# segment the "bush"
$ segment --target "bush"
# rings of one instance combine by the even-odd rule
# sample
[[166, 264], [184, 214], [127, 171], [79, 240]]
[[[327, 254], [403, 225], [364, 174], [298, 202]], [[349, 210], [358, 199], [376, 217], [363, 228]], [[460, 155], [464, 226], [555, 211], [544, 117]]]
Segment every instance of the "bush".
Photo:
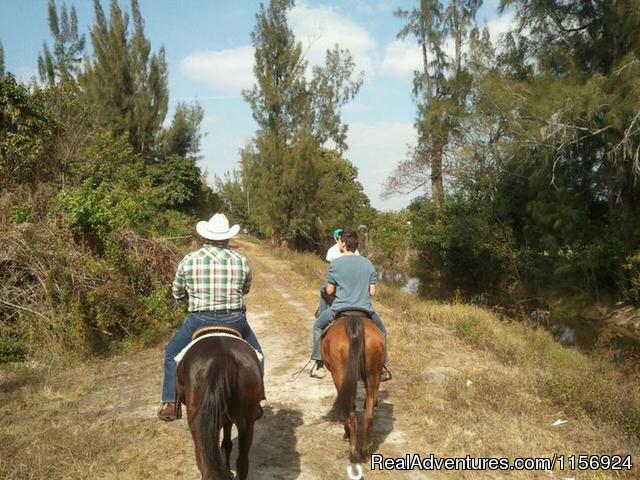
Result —
[[518, 267], [520, 260], [520, 253], [515, 247], [511, 232], [508, 227], [492, 222], [483, 210], [481, 201], [475, 198], [451, 197], [446, 202], [442, 213], [438, 214], [432, 202], [424, 199], [415, 201], [409, 207], [411, 221], [413, 225], [412, 240], [419, 253], [424, 266], [421, 276], [432, 276], [423, 280], [427, 283], [433, 278], [440, 278], [447, 289], [460, 288], [468, 293], [501, 290], [512, 290], [518, 285], [519, 279]]
[[0, 363], [21, 362], [26, 358], [27, 350], [26, 346], [22, 339], [12, 336], [8, 336], [6, 337], [0, 337]]
[[17, 224], [27, 222], [31, 219], [32, 206], [30, 202], [27, 202], [12, 208], [10, 217], [11, 223]]
[[626, 274], [626, 283], [623, 287], [623, 292], [627, 300], [631, 301], [637, 305], [640, 304], [640, 249], [635, 254], [631, 255], [626, 258], [626, 263], [622, 266]]

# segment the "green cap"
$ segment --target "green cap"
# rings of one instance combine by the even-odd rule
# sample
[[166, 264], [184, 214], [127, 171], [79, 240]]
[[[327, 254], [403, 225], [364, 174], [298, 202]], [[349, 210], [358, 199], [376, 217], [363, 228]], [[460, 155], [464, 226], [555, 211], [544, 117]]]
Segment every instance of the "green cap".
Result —
[[333, 233], [333, 237], [337, 239], [338, 238], [339, 238], [343, 231], [343, 229], [339, 228], [337, 228]]

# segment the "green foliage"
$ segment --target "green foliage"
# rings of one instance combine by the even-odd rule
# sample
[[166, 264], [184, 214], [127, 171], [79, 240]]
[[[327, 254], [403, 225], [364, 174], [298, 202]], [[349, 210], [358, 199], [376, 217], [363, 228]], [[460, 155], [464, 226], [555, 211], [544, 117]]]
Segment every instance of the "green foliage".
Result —
[[60, 16], [58, 16], [55, 0], [48, 0], [48, 17], [50, 30], [54, 43], [52, 52], [45, 42], [43, 46], [43, 51], [38, 58], [38, 68], [41, 81], [49, 85], [74, 83], [79, 73], [85, 45], [85, 36], [78, 33], [78, 21], [75, 8], [72, 4], [70, 11], [67, 10], [66, 3], [62, 2]]
[[111, 208], [112, 203], [105, 188], [101, 188], [95, 189], [90, 182], [86, 182], [81, 188], [76, 191], [72, 191], [64, 190], [59, 194], [58, 199], [63, 209], [68, 213], [71, 226], [79, 229], [87, 233], [94, 232], [99, 235], [110, 231], [115, 221], [115, 215]]
[[[414, 244], [424, 260], [425, 276], [443, 280], [446, 285], [468, 291], [489, 291], [538, 295], [549, 289], [601, 299], [637, 300], [634, 291], [635, 266], [632, 260], [640, 245], [640, 175], [638, 122], [640, 23], [637, 0], [599, 3], [588, 8], [564, 1], [503, 0], [500, 8], [515, 8], [518, 28], [507, 34], [495, 49], [487, 32], [474, 28], [478, 2], [422, 2], [414, 10], [396, 12], [406, 23], [399, 36], [415, 38], [424, 49], [423, 67], [416, 75], [414, 94], [418, 101], [418, 146], [398, 168], [388, 183], [389, 192], [403, 192], [430, 185], [432, 203], [419, 202], [412, 207]], [[447, 178], [451, 201], [441, 202], [440, 179]], [[454, 51], [442, 52], [443, 40], [451, 37]]]
[[168, 94], [167, 79], [167, 69], [164, 48], [160, 49], [158, 53], [150, 54], [150, 45], [144, 34], [143, 23], [137, 0], [132, 0], [133, 32], [129, 28], [129, 15], [121, 10], [116, 0], [111, 0], [109, 21], [107, 21], [99, 0], [94, 0], [96, 23], [91, 30], [93, 56], [82, 77], [80, 83], [88, 98], [99, 110], [103, 124], [111, 130], [115, 137], [126, 135], [135, 152], [141, 154], [146, 158], [150, 158], [157, 147], [161, 126], [167, 111]]
[[[241, 223], [243, 227], [252, 230], [254, 234], [259, 232], [254, 225], [252, 229], [249, 225], [250, 219], [249, 194], [244, 177], [241, 172], [237, 170], [230, 172], [226, 172], [222, 178], [216, 177], [215, 182], [215, 187], [216, 191], [220, 197], [224, 210], [229, 218], [230, 222]], [[245, 158], [244, 154], [241, 150], [241, 157]]]
[[480, 291], [495, 291], [501, 288], [509, 291], [516, 287], [519, 280], [518, 265], [521, 253], [516, 249], [510, 230], [496, 222], [491, 222], [478, 199], [455, 196], [446, 200], [443, 211], [439, 214], [433, 203], [423, 200], [414, 201], [409, 208], [409, 213], [413, 227], [413, 242], [419, 252], [424, 263], [422, 275], [426, 284], [441, 275], [443, 284], [450, 289], [461, 288], [469, 293]]
[[368, 226], [369, 232], [369, 242], [367, 246], [367, 256], [373, 259], [376, 265], [394, 269], [407, 271], [410, 267], [407, 263], [407, 255], [412, 245], [412, 222], [411, 222], [409, 213], [406, 209], [398, 212], [377, 212], [373, 217]]
[[[415, 125], [418, 132], [418, 146], [409, 153], [409, 159], [401, 163], [387, 182], [387, 194], [410, 192], [430, 183], [432, 197], [437, 209], [443, 209], [445, 160], [451, 143], [464, 137], [466, 132], [461, 128], [468, 113], [467, 105], [473, 81], [470, 72], [473, 64], [463, 52], [465, 44], [470, 44], [479, 37], [474, 21], [482, 0], [450, 0], [446, 7], [438, 0], [420, 2], [419, 6], [411, 11], [396, 10], [395, 15], [406, 20], [406, 24], [398, 34], [398, 38], [415, 37], [422, 50], [422, 69], [415, 72], [413, 91], [418, 104], [418, 113]], [[452, 56], [445, 51], [445, 40], [452, 38], [454, 49]], [[485, 29], [485, 36], [488, 42], [488, 33]]]
[[[259, 153], [248, 146], [242, 153], [242, 173], [217, 182], [218, 190], [228, 208], [251, 229], [264, 236], [273, 236], [277, 233], [297, 247], [307, 249], [317, 247], [338, 224], [348, 228], [356, 228], [362, 224], [366, 224], [372, 210], [361, 185], [357, 179], [357, 169], [336, 151], [317, 147], [312, 144], [305, 144], [291, 150], [291, 156], [282, 173], [284, 185], [271, 184], [268, 190], [264, 177], [263, 163]], [[289, 189], [285, 192], [280, 189], [289, 184]]]
[[325, 142], [332, 140], [341, 152], [345, 147], [346, 126], [341, 123], [339, 108], [355, 96], [362, 83], [362, 76], [352, 79], [355, 66], [349, 52], [336, 47], [327, 52], [325, 65], [314, 67], [311, 80], [306, 79], [307, 62], [303, 58], [300, 43], [295, 38], [287, 22], [287, 12], [294, 4], [290, 0], [272, 0], [267, 7], [261, 6], [252, 35], [255, 52], [255, 73], [256, 83], [252, 89], [243, 92], [259, 128], [254, 142], [242, 151], [241, 170], [243, 178], [243, 188], [248, 198], [246, 212], [262, 234], [271, 236], [275, 243], [280, 244], [283, 240], [295, 242], [314, 242], [320, 238], [311, 230], [317, 222], [311, 218], [319, 213], [313, 206], [318, 185], [316, 176], [318, 167], [317, 159]]
[[12, 208], [10, 218], [11, 223], [17, 224], [26, 222], [30, 221], [32, 212], [32, 205], [29, 201], [22, 204]]
[[161, 129], [167, 108], [167, 71], [163, 48], [152, 54], [137, 0], [132, 0], [130, 15], [121, 10], [116, 0], [111, 0], [108, 21], [98, 0], [94, 1], [96, 21], [91, 31], [92, 51], [81, 73], [75, 57], [82, 55], [84, 38], [78, 34], [76, 12], [51, 0], [48, 8], [53, 47], [45, 45], [39, 61], [44, 88], [34, 84], [30, 89], [17, 83], [12, 75], [0, 76], [0, 187], [3, 192], [0, 215], [0, 248], [2, 256], [0, 303], [1, 361], [19, 360], [26, 354], [51, 356], [73, 354], [80, 356], [114, 352], [138, 342], [155, 342], [176, 325], [182, 315], [170, 297], [168, 287], [174, 275], [179, 252], [172, 244], [156, 237], [187, 237], [193, 234], [194, 214], [204, 217], [217, 211], [220, 201], [205, 181], [206, 176], [198, 166], [203, 111], [200, 106], [179, 104], [170, 127]]
[[40, 170], [43, 155], [48, 141], [53, 132], [53, 126], [46, 114], [41, 97], [37, 94], [32, 94], [23, 86], [19, 84], [10, 73], [0, 79], [0, 187], [6, 187], [21, 183], [34, 183], [47, 169]]
[[161, 192], [161, 202], [169, 207], [178, 207], [190, 204], [199, 190], [201, 173], [196, 165], [195, 160], [182, 157], [176, 155], [172, 155], [166, 159], [158, 166], [154, 170], [154, 182], [159, 188]]
[[20, 338], [11, 336], [0, 336], [0, 364], [15, 362], [21, 362], [25, 360], [27, 352], [27, 349], [25, 344]]
[[4, 76], [5, 72], [5, 68], [4, 51], [3, 46], [1, 41], [0, 43], [0, 79]]
[[189, 105], [179, 102], [176, 107], [170, 127], [163, 131], [162, 138], [162, 149], [164, 157], [168, 157], [175, 155], [187, 158], [197, 158], [200, 150], [200, 143], [202, 135], [200, 131], [200, 126], [204, 117], [204, 111], [200, 104]]

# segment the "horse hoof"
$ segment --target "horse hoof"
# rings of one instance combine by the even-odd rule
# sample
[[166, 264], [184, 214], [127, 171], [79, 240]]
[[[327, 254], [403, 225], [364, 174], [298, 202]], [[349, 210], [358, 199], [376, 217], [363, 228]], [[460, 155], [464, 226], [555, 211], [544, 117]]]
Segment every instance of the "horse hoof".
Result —
[[354, 464], [355, 463], [351, 463], [346, 469], [349, 479], [354, 480], [360, 480], [364, 478], [362, 465], [358, 463]]

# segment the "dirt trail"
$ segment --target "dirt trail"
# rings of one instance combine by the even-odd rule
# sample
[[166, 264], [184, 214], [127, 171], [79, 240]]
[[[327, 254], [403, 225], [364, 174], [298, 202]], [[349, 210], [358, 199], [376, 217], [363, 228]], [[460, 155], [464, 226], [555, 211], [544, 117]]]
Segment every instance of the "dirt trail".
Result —
[[[165, 423], [156, 419], [162, 376], [163, 343], [156, 347], [70, 367], [60, 372], [49, 371], [31, 377], [23, 372], [0, 371], [0, 411], [4, 425], [0, 432], [0, 478], [7, 479], [179, 479], [195, 480], [200, 478], [193, 454], [193, 443], [185, 420]], [[265, 386], [269, 404], [262, 419], [256, 423], [255, 437], [250, 455], [250, 479], [347, 479], [348, 444], [342, 441], [343, 426], [324, 419], [336, 394], [330, 377], [320, 380], [310, 378], [308, 368], [302, 371], [310, 352], [311, 321], [317, 300], [317, 291], [284, 261], [277, 259], [262, 247], [239, 240], [240, 249], [249, 257], [254, 277], [252, 288], [248, 297], [248, 318], [264, 350], [266, 362]], [[374, 439], [379, 453], [400, 455], [413, 450], [410, 419], [397, 408], [394, 381], [382, 386], [379, 406], [376, 410]], [[399, 476], [376, 472], [367, 477], [394, 478]], [[412, 479], [434, 478], [408, 473], [401, 478]]]
[[[309, 302], [309, 298], [315, 299], [315, 293], [302, 290], [296, 274], [290, 271], [285, 262], [279, 261], [250, 244], [242, 242], [242, 246], [249, 257], [258, 280], [253, 292], [261, 291], [254, 297], [249, 297], [249, 321], [256, 332], [266, 356], [266, 370], [265, 383], [269, 407], [265, 416], [257, 425], [257, 435], [252, 452], [252, 479], [304, 479], [347, 478], [345, 471], [348, 461], [348, 445], [341, 440], [343, 429], [341, 425], [324, 419], [335, 397], [335, 389], [329, 375], [321, 380], [309, 378], [308, 368], [301, 370], [307, 361], [310, 349], [311, 321], [316, 304]], [[378, 452], [388, 455], [402, 455], [411, 450], [408, 440], [409, 434], [403, 431], [398, 423], [408, 423], [408, 419], [399, 419], [389, 394], [391, 382], [381, 387], [381, 401], [376, 411], [374, 437]], [[421, 479], [428, 477], [413, 473], [402, 478]], [[379, 471], [367, 477], [385, 478]], [[277, 295], [270, 295], [269, 290]]]

